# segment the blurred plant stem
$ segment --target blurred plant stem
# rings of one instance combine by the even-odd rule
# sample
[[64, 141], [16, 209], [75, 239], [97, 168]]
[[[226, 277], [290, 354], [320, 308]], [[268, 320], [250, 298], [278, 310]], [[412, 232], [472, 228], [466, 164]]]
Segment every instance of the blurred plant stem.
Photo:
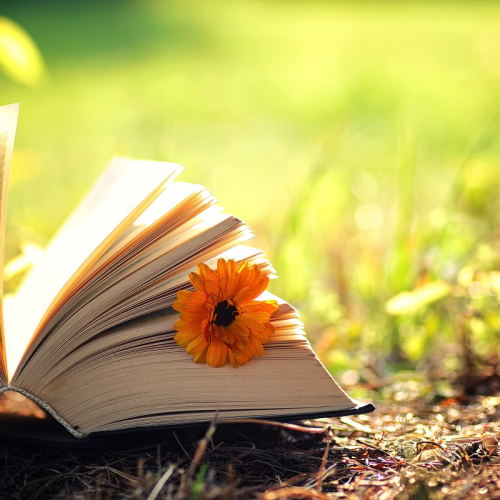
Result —
[[450, 319], [457, 334], [458, 340], [462, 350], [462, 364], [463, 366], [461, 372], [463, 378], [466, 379], [474, 373], [477, 367], [477, 358], [473, 346], [472, 332], [467, 318], [465, 314], [460, 312], [451, 316]]
[[[287, 295], [296, 300], [303, 297], [304, 292], [309, 294], [311, 268], [318, 267], [319, 262], [317, 258], [318, 242], [305, 240], [304, 235], [308, 234], [307, 217], [315, 217], [311, 212], [311, 206], [317, 193], [317, 189], [326, 175], [333, 167], [335, 155], [335, 146], [341, 132], [337, 131], [330, 140], [326, 141], [319, 153], [317, 161], [313, 164], [302, 185], [298, 186], [298, 191], [292, 201], [280, 230], [276, 233], [274, 261], [277, 269], [288, 270], [293, 269], [294, 278], [293, 283], [288, 283]], [[337, 260], [332, 266], [338, 266]]]
[[465, 170], [470, 161], [482, 153], [490, 147], [492, 142], [496, 137], [500, 123], [500, 109], [497, 109], [492, 115], [490, 119], [485, 125], [476, 138], [465, 155], [462, 161], [458, 166], [453, 178], [454, 183], [448, 200], [448, 209], [451, 214], [459, 206], [463, 200], [464, 193], [463, 184], [463, 177], [465, 174]]
[[[413, 259], [416, 252], [411, 247], [411, 237], [414, 202], [414, 189], [416, 162], [416, 152], [417, 144], [415, 132], [408, 124], [403, 121], [400, 126], [399, 134], [397, 163], [396, 168], [396, 200], [397, 211], [394, 237], [393, 249], [390, 255], [390, 260], [387, 287], [388, 296], [393, 295], [407, 289], [411, 286], [413, 278]], [[401, 347], [399, 330], [400, 322], [398, 317], [390, 316], [389, 321], [389, 336], [390, 348], [389, 361], [394, 363], [403, 364], [407, 362], [407, 358]]]

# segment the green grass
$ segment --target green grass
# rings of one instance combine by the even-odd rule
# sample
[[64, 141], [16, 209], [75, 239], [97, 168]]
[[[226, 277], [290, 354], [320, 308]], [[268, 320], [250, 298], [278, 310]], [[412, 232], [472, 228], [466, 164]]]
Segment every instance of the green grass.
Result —
[[[113, 153], [179, 162], [187, 167], [182, 179], [205, 184], [219, 197], [222, 206], [246, 220], [258, 235], [255, 244], [266, 249], [281, 276], [272, 289], [300, 307], [329, 368], [336, 372], [373, 363], [391, 351], [396, 361], [401, 353], [416, 367], [422, 355], [457, 342], [454, 330], [448, 327], [443, 314], [427, 310], [416, 318], [389, 317], [382, 309], [387, 298], [422, 281], [443, 278], [454, 282], [458, 270], [468, 263], [494, 269], [499, 262], [495, 232], [498, 217], [500, 65], [500, 4], [493, 2], [334, 2], [232, 1], [228, 0], [175, 2], [103, 1], [75, 5], [63, 2], [3, 2], [2, 14], [22, 24], [39, 44], [50, 72], [44, 84], [29, 90], [0, 77], [1, 103], [22, 102], [8, 215], [9, 230], [8, 257], [15, 255], [22, 239], [47, 240], [90, 187]], [[477, 248], [490, 252], [486, 261]]]

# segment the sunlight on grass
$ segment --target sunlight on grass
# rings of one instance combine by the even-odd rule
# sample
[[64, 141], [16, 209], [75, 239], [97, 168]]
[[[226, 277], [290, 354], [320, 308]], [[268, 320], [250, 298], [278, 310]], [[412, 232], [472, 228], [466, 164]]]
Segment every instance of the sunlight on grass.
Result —
[[[407, 328], [408, 319], [385, 314], [384, 303], [398, 294], [437, 280], [454, 281], [459, 270], [470, 261], [495, 270], [500, 265], [499, 247], [496, 232], [499, 155], [500, 5], [493, 2], [278, 2], [218, 0], [214, 2], [92, 2], [84, 7], [48, 2], [25, 9], [11, 1], [3, 14], [24, 26], [40, 47], [50, 70], [51, 80], [33, 92], [1, 78], [2, 103], [22, 102], [9, 207], [8, 258], [18, 255], [21, 242], [44, 243], [81, 199], [113, 154], [180, 162], [188, 167], [182, 179], [204, 184], [218, 196], [222, 205], [248, 222], [258, 236], [255, 244], [266, 249], [280, 276], [272, 290], [296, 304], [304, 314], [310, 336], [330, 369], [338, 372], [358, 365], [384, 371], [386, 354], [394, 361], [415, 357], [405, 350], [406, 340], [424, 327], [427, 350], [455, 341], [453, 331], [424, 307]], [[488, 262], [477, 258], [480, 241], [492, 249]]]

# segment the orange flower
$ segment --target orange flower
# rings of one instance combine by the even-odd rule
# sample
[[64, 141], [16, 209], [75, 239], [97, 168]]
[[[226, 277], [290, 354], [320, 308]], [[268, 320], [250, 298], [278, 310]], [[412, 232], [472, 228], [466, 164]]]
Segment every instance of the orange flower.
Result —
[[173, 337], [179, 346], [186, 349], [187, 353], [194, 356], [194, 363], [205, 363], [213, 367], [222, 367], [229, 361], [234, 368], [244, 365], [254, 356], [263, 356], [263, 344], [269, 343], [269, 335], [274, 334], [274, 328], [269, 319], [278, 306], [275, 300], [259, 301], [255, 300], [268, 286], [269, 278], [259, 270], [257, 266], [243, 262], [238, 268], [234, 260], [218, 259], [217, 270], [213, 270], [204, 264], [198, 264], [198, 273], [193, 272], [188, 276], [196, 291], [179, 291], [177, 295], [178, 300], [173, 304], [174, 309], [180, 312], [180, 318], [173, 327], [179, 332]]

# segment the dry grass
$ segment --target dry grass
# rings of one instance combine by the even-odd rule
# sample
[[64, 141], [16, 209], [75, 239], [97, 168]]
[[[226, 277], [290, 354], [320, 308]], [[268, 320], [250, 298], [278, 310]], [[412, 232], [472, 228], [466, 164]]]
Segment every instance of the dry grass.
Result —
[[0, 475], [1, 497], [17, 499], [108, 499], [112, 498], [146, 500], [174, 499], [198, 500], [221, 499], [347, 499], [374, 498], [379, 500], [489, 498], [500, 498], [500, 462], [497, 451], [500, 434], [500, 397], [484, 396], [473, 398], [468, 405], [461, 405], [454, 399], [445, 400], [440, 406], [425, 405], [417, 401], [379, 406], [375, 414], [347, 418], [308, 422], [301, 431], [286, 425], [241, 424], [212, 426], [208, 429], [188, 429], [162, 432], [154, 439], [141, 437], [108, 443], [101, 449], [66, 449], [42, 447], [3, 441]]

